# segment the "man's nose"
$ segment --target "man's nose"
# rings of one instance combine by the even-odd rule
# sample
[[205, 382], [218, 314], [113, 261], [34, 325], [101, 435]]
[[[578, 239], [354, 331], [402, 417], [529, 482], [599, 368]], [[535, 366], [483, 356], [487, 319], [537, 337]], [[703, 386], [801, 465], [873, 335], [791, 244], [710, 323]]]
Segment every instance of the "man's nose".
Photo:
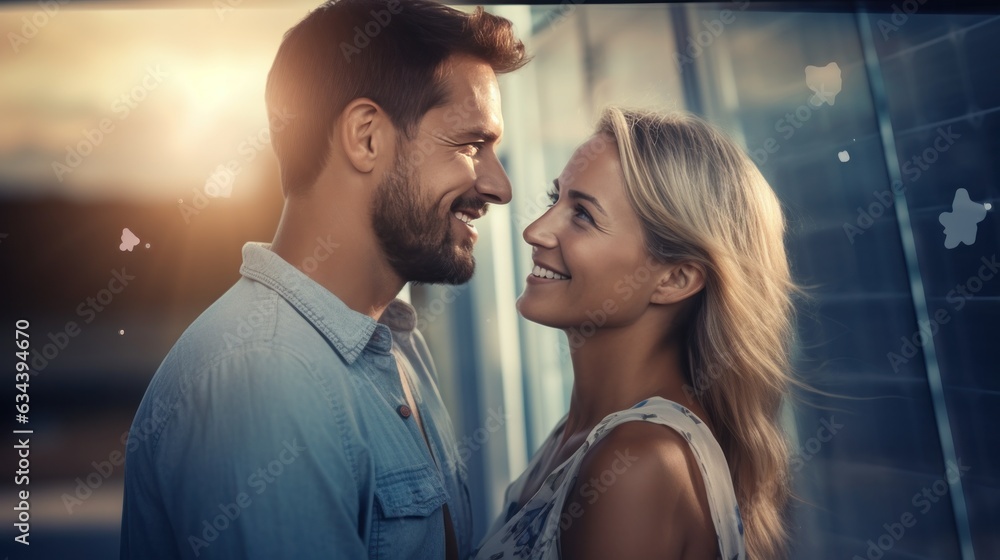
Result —
[[510, 181], [499, 159], [494, 152], [490, 156], [480, 161], [479, 165], [476, 190], [487, 202], [495, 204], [508, 204], [512, 197], [512, 189]]

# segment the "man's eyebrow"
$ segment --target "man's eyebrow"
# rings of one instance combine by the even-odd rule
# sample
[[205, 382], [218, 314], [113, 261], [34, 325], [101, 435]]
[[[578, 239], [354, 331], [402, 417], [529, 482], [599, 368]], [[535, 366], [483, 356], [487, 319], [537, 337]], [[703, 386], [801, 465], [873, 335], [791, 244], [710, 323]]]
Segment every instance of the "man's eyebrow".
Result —
[[456, 137], [465, 138], [476, 138], [481, 139], [486, 142], [496, 142], [499, 138], [499, 134], [485, 129], [474, 128], [472, 129], [463, 130], [456, 133]]
[[[582, 199], [587, 201], [594, 205], [601, 213], [607, 216], [607, 213], [596, 198], [590, 195], [570, 188], [567, 192], [567, 196], [573, 199]], [[558, 193], [561, 190], [558, 178], [552, 181]]]

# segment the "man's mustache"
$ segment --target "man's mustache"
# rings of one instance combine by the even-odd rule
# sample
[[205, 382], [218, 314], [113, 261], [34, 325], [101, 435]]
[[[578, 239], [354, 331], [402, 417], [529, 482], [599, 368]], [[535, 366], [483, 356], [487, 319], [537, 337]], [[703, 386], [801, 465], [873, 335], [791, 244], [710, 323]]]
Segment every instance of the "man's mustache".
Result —
[[490, 204], [484, 200], [478, 197], [472, 198], [460, 199], [455, 202], [452, 207], [452, 211], [464, 211], [475, 216], [480, 217], [485, 216], [489, 209]]

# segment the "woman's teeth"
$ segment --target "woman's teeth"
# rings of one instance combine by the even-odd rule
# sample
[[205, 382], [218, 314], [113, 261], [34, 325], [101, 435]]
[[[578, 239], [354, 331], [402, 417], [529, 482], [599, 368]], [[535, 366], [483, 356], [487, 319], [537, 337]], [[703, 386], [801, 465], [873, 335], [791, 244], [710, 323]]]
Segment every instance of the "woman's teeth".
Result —
[[544, 278], [561, 280], [568, 279], [568, 277], [536, 265], [533, 269], [532, 275], [537, 277]]

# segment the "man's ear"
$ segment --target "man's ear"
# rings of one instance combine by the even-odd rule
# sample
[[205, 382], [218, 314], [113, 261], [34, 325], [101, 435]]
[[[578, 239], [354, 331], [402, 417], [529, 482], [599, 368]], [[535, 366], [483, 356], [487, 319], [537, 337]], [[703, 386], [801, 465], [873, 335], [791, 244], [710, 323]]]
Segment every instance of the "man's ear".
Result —
[[668, 264], [660, 273], [658, 282], [650, 298], [651, 303], [658, 304], [671, 304], [680, 302], [698, 293], [704, 288], [705, 280], [705, 270], [703, 264], [687, 261], [685, 262]]
[[369, 173], [374, 169], [378, 159], [390, 152], [395, 136], [395, 129], [384, 110], [375, 102], [366, 98], [359, 98], [350, 102], [341, 113], [338, 130], [339, 138], [347, 158], [356, 170], [361, 173]]

